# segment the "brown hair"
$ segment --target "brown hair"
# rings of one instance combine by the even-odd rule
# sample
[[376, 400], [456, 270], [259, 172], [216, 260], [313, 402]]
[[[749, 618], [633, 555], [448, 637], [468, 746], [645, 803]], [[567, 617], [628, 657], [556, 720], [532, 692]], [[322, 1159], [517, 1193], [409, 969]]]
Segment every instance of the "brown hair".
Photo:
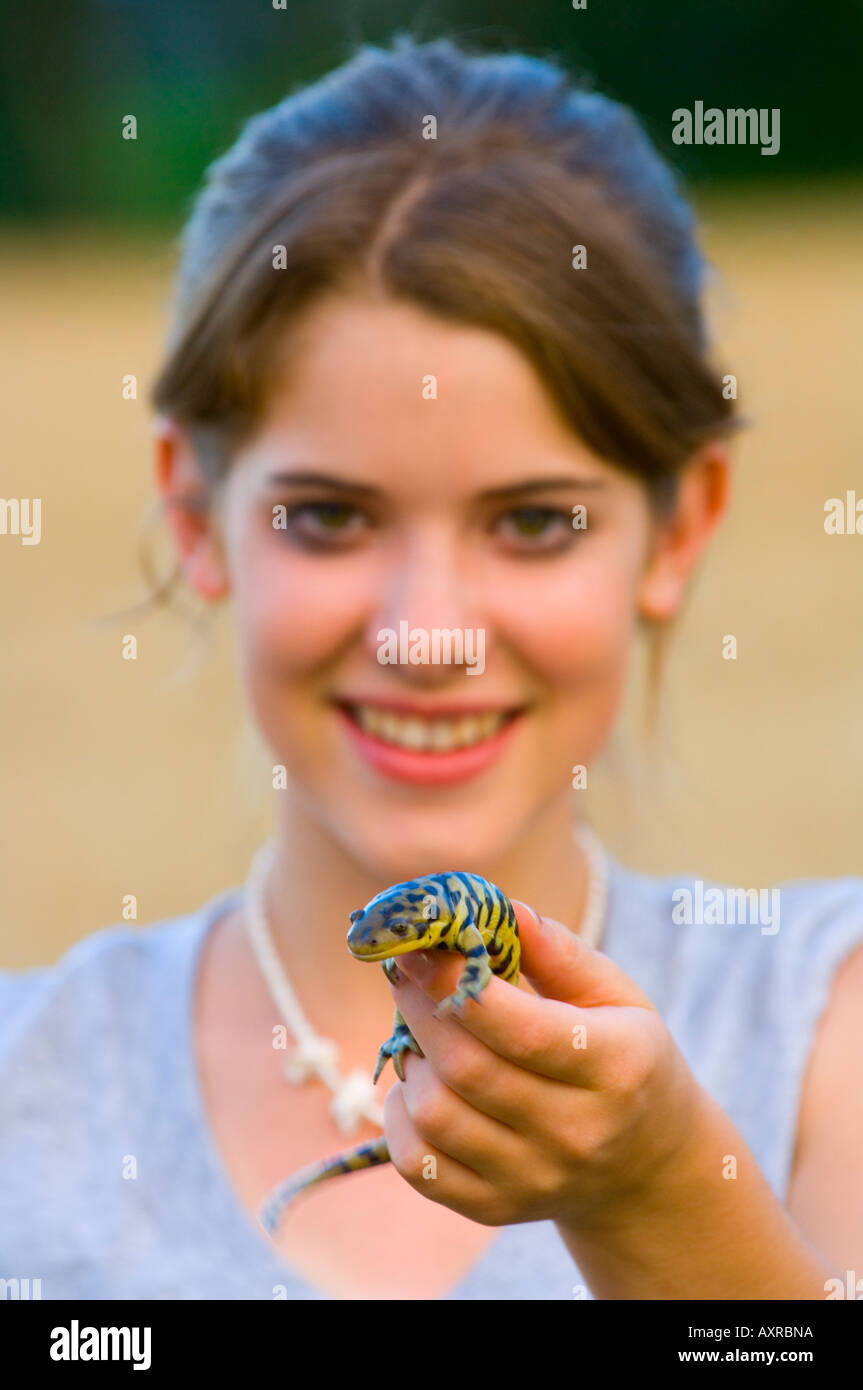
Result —
[[[152, 391], [152, 405], [188, 429], [209, 492], [227, 474], [233, 450], [251, 433], [261, 412], [286, 329], [316, 297], [328, 291], [356, 289], [406, 299], [450, 320], [488, 328], [510, 339], [534, 365], [567, 423], [599, 456], [641, 478], [658, 512], [673, 503], [677, 475], [701, 443], [732, 428], [734, 407], [709, 363], [699, 298], [704, 271], [691, 213], [667, 164], [658, 156], [631, 111], [602, 95], [579, 88], [556, 64], [520, 53], [471, 54], [448, 38], [422, 43], [399, 33], [389, 49], [365, 45], [338, 69], [249, 121], [232, 149], [211, 166], [183, 234], [168, 355]], [[573, 268], [573, 248], [586, 247], [586, 269]], [[275, 247], [285, 252], [275, 269]]]

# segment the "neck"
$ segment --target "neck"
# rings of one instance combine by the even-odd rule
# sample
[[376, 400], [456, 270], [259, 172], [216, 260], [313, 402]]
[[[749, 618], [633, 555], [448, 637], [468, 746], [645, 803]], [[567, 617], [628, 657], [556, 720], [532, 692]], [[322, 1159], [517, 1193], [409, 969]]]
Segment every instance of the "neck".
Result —
[[[274, 844], [273, 864], [264, 882], [264, 906], [269, 932], [313, 1030], [330, 1037], [380, 1032], [391, 1000], [381, 972], [351, 958], [345, 943], [351, 912], [389, 885], [356, 861], [300, 806], [283, 796]], [[584, 915], [588, 873], [586, 858], [576, 839], [568, 799], [561, 799], [532, 827], [530, 833], [495, 862], [477, 866], [476, 870], [541, 912], [578, 931]]]

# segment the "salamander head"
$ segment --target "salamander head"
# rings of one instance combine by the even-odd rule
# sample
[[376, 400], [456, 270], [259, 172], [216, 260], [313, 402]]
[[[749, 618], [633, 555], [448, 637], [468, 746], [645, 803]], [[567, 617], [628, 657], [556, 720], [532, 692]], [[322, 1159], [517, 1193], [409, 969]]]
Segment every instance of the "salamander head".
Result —
[[348, 948], [355, 957], [368, 961], [377, 961], [413, 950], [434, 947], [440, 935], [440, 924], [423, 916], [423, 894], [410, 893], [418, 902], [408, 901], [408, 894], [390, 891], [375, 898], [363, 909], [356, 909], [351, 914], [352, 925], [347, 936]]

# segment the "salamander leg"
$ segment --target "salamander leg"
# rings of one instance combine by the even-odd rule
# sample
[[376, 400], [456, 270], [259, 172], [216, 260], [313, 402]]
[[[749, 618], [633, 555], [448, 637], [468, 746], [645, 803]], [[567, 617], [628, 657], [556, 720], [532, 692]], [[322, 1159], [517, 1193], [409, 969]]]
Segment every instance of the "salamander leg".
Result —
[[393, 979], [392, 972], [397, 968], [397, 964], [394, 958], [390, 957], [382, 960], [382, 968], [390, 983], [396, 983]]
[[381, 1046], [373, 1076], [373, 1084], [376, 1082], [384, 1067], [388, 1057], [392, 1056], [395, 1072], [400, 1081], [405, 1081], [405, 1076], [401, 1053], [409, 1049], [420, 1057], [424, 1056], [419, 1044], [413, 1036], [398, 1009], [396, 1009], [394, 1015], [393, 1032], [390, 1038]]
[[466, 966], [459, 979], [457, 989], [438, 1004], [434, 1012], [436, 1017], [444, 1017], [470, 999], [477, 1000], [491, 979], [493, 973], [489, 956], [479, 931], [475, 926], [467, 925], [461, 930], [458, 948], [466, 958]]

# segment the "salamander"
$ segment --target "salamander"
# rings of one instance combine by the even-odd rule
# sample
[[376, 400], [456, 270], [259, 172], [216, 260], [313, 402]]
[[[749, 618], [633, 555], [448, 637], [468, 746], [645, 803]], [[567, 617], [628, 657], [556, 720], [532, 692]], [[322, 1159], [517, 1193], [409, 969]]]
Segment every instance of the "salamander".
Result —
[[[346, 945], [357, 960], [380, 962], [388, 979], [397, 955], [416, 950], [439, 949], [462, 954], [467, 960], [455, 991], [437, 1005], [436, 1016], [445, 1016], [470, 999], [479, 1000], [493, 974], [514, 985], [519, 981], [520, 946], [515, 908], [501, 889], [486, 879], [471, 873], [452, 872], [423, 876], [391, 886], [371, 899], [364, 908], [352, 911]], [[258, 1221], [269, 1234], [274, 1234], [286, 1205], [304, 1189], [335, 1176], [376, 1166], [392, 1160], [384, 1137], [308, 1165], [279, 1183], [258, 1207]], [[409, 1050], [422, 1057], [422, 1050], [396, 1007], [392, 1034], [380, 1047], [372, 1081], [376, 1083], [389, 1057], [400, 1080], [405, 1080], [402, 1054]]]

